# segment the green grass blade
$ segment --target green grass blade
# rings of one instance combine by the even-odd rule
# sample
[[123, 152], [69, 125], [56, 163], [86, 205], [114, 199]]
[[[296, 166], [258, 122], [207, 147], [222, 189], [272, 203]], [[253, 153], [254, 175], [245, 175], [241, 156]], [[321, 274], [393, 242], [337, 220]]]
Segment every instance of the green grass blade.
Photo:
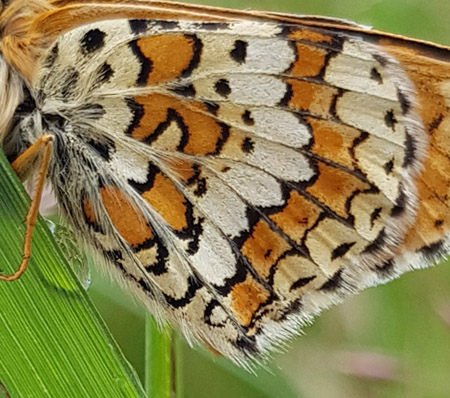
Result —
[[[11, 397], [64, 398], [88, 398], [143, 397], [145, 394], [128, 362], [123, 357], [86, 294], [65, 262], [45, 224], [40, 220], [37, 224], [33, 239], [33, 252], [29, 268], [20, 280], [10, 283], [0, 282], [0, 381]], [[0, 271], [11, 273], [20, 263], [23, 240], [25, 215], [27, 211], [28, 201], [22, 186], [13, 173], [4, 155], [0, 152]]]
[[183, 360], [182, 343], [183, 339], [180, 334], [174, 331], [173, 334], [173, 343], [174, 356], [173, 361], [174, 359], [175, 372], [174, 376], [175, 388], [175, 394], [174, 398], [184, 398], [185, 396], [184, 384], [183, 379], [184, 379], [183, 364]]
[[175, 383], [176, 383], [175, 374], [175, 352], [172, 337], [174, 333], [168, 326], [161, 330], [151, 316], [147, 314], [146, 319], [146, 359], [145, 361], [146, 365], [145, 384], [148, 397], [168, 398], [172, 398], [172, 390], [176, 390]]

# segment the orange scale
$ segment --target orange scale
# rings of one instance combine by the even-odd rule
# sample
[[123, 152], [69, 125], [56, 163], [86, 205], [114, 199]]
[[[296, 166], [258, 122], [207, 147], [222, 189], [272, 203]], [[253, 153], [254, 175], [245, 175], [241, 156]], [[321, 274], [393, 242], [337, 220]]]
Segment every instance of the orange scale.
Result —
[[418, 192], [419, 205], [415, 221], [406, 235], [402, 250], [415, 252], [425, 247], [442, 240], [450, 232], [450, 217], [449, 213], [450, 201], [450, 188], [449, 184], [450, 164], [448, 145], [448, 127], [450, 123], [450, 110], [448, 106], [448, 83], [450, 79], [450, 73], [447, 60], [441, 58], [441, 52], [431, 53], [427, 47], [415, 46], [410, 46], [408, 42], [391, 38], [380, 38], [379, 43], [397, 59], [414, 84], [417, 95], [417, 107], [424, 125], [428, 131], [430, 142], [422, 173], [415, 180]]
[[363, 191], [370, 188], [370, 186], [356, 177], [342, 170], [337, 169], [322, 163], [318, 163], [318, 178], [314, 184], [307, 188], [307, 192], [312, 195], [329, 208], [341, 217], [346, 218], [348, 217], [346, 206], [347, 201], [355, 191]]
[[135, 127], [132, 132], [132, 137], [138, 140], [143, 140], [151, 138], [152, 135], [160, 124], [166, 121], [168, 117], [168, 109], [174, 106], [177, 106], [177, 100], [168, 96], [160, 94], [152, 94], [144, 96], [138, 96], [134, 98], [134, 101], [143, 106], [143, 114], [139, 122], [138, 126]]
[[142, 212], [138, 208], [137, 206], [127, 194], [115, 186], [105, 186], [100, 189], [100, 193], [105, 209], [109, 216], [112, 223], [119, 233], [128, 244], [134, 248], [154, 238], [153, 232], [147, 223]]
[[338, 93], [338, 89], [324, 85], [293, 79], [287, 79], [286, 83], [290, 85], [292, 90], [292, 95], [288, 104], [289, 108], [301, 111], [307, 111], [315, 115], [324, 116], [330, 115], [330, 111], [335, 97]]
[[275, 222], [280, 229], [288, 236], [297, 243], [301, 243], [305, 235], [306, 231], [314, 225], [321, 213], [321, 208], [308, 200], [296, 191], [291, 191], [290, 196], [284, 209], [278, 213], [271, 215], [270, 219]]
[[183, 118], [183, 120], [188, 129], [189, 133], [188, 141], [184, 149], [184, 153], [195, 155], [206, 155], [215, 152], [219, 141], [223, 139], [223, 132], [222, 128], [216, 120], [210, 116], [187, 108], [179, 110], [180, 114]]
[[168, 123], [164, 131], [156, 131], [161, 124], [169, 121], [169, 110], [176, 112], [177, 116], [188, 131], [188, 139], [183, 151], [188, 154], [199, 155], [205, 155], [215, 151], [218, 141], [222, 139], [223, 133], [222, 129], [216, 120], [206, 113], [206, 107], [202, 104], [192, 101], [179, 99], [168, 95], [158, 94], [153, 94], [145, 96], [138, 96], [134, 98], [136, 102], [143, 106], [144, 112], [139, 124], [132, 132], [132, 137], [139, 140], [152, 140], [152, 135], [157, 132], [158, 136], [168, 134], [173, 136], [170, 141], [181, 143], [183, 133], [179, 127], [174, 129], [169, 127], [172, 125]]
[[329, 121], [310, 118], [305, 118], [311, 127], [314, 140], [314, 143], [310, 151], [324, 159], [330, 160], [335, 163], [346, 167], [349, 169], [354, 169], [354, 161], [351, 155], [351, 149], [356, 138], [360, 137], [361, 133], [360, 131], [354, 128]]
[[315, 47], [301, 43], [296, 43], [297, 59], [292, 66], [291, 75], [297, 77], [313, 77], [318, 75], [324, 66], [326, 62], [327, 51], [321, 48]]
[[249, 326], [253, 318], [260, 306], [266, 302], [269, 297], [269, 292], [251, 276], [247, 274], [247, 278], [244, 281], [233, 286], [230, 294], [231, 296], [231, 307], [238, 322], [244, 327]]
[[188, 68], [195, 56], [195, 42], [193, 38], [182, 34], [166, 34], [142, 38], [137, 41], [137, 45], [144, 56], [151, 61], [152, 67], [147, 82], [148, 85], [154, 85], [165, 82], [175, 80], [180, 77], [184, 71]]
[[166, 164], [166, 165], [176, 177], [180, 178], [181, 180], [185, 182], [195, 176], [194, 164], [191, 162], [185, 160], [179, 159], [175, 159], [177, 160], [172, 160]]
[[419, 205], [415, 221], [412, 227], [407, 234], [404, 245], [411, 251], [415, 251], [419, 250], [423, 247], [440, 241], [450, 230], [450, 215], [449, 211], [450, 203], [450, 183], [447, 178], [450, 174], [450, 162], [448, 158], [441, 153], [434, 147], [430, 147], [428, 156], [424, 165], [424, 169], [420, 176], [416, 179], [416, 186], [418, 191]]
[[440, 241], [447, 235], [450, 230], [450, 217], [448, 204], [440, 200], [427, 185], [420, 181], [417, 185], [420, 203], [416, 216], [415, 221], [407, 233], [402, 247], [402, 251], [409, 251], [414, 252], [418, 251], [424, 247]]
[[425, 162], [423, 171], [420, 178], [439, 199], [449, 205], [450, 205], [450, 183], [449, 179], [450, 173], [450, 159], [435, 148], [430, 146], [427, 158]]
[[318, 32], [305, 29], [300, 29], [296, 30], [292, 30], [288, 36], [290, 39], [297, 40], [301, 40], [319, 43], [321, 42], [326, 43], [331, 43], [333, 39], [332, 37]]
[[88, 222], [94, 224], [98, 224], [97, 218], [93, 209], [92, 202], [88, 199], [84, 199], [83, 202], [83, 212]]
[[275, 265], [277, 261], [283, 253], [290, 249], [290, 245], [284, 240], [284, 238], [271, 229], [265, 221], [259, 221], [257, 225], [254, 228], [250, 237], [246, 240], [241, 249], [241, 251], [249, 261], [254, 270], [263, 278], [267, 278], [269, 276], [271, 268]]
[[431, 137], [431, 144], [437, 148], [440, 152], [448, 158], [450, 158], [450, 148], [448, 144], [450, 141], [450, 122], [448, 114], [447, 118], [442, 121], [439, 126], [434, 132]]
[[180, 231], [187, 227], [188, 223], [186, 215], [187, 211], [185, 198], [178, 190], [171, 180], [160, 173], [155, 176], [152, 188], [141, 195], [150, 205], [153, 209], [157, 211], [172, 229], [176, 231]]

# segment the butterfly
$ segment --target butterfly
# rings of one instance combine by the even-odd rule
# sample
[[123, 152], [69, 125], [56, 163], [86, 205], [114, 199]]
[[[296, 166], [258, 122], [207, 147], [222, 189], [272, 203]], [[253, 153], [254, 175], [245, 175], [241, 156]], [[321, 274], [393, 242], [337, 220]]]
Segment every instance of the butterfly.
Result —
[[366, 288], [387, 282], [407, 271], [431, 265], [448, 251], [450, 162], [447, 138], [449, 133], [450, 53], [446, 47], [384, 33], [335, 19], [232, 10], [159, 1], [135, 1], [2, 0], [0, 16], [0, 141], [13, 168], [22, 179], [33, 178], [39, 182], [27, 219], [23, 261], [17, 273], [1, 278], [13, 281], [25, 271], [31, 252], [31, 236], [44, 181], [50, 182], [65, 220], [99, 259], [103, 269], [141, 300], [157, 320], [165, 320], [182, 330], [188, 340], [200, 341], [240, 365], [265, 358], [271, 350], [281, 346], [323, 310]]

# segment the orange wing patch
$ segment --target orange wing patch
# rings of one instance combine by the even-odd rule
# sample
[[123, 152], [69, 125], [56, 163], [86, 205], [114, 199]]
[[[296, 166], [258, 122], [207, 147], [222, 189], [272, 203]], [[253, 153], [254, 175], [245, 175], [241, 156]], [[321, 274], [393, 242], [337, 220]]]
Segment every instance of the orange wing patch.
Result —
[[186, 182], [195, 176], [194, 164], [188, 161], [180, 159], [175, 159], [169, 162], [168, 162], [167, 166], [176, 177]]
[[286, 83], [290, 85], [292, 95], [289, 100], [288, 105], [291, 109], [302, 111], [307, 111], [314, 115], [323, 116], [328, 116], [335, 97], [338, 93], [338, 89], [331, 87], [309, 82], [292, 79], [287, 79]]
[[147, 85], [155, 85], [169, 81], [173, 81], [180, 77], [188, 68], [195, 56], [195, 42], [194, 38], [181, 34], [168, 34], [142, 38], [137, 41], [137, 45], [142, 53], [151, 63], [151, 69], [147, 81]]
[[280, 212], [270, 216], [271, 220], [275, 222], [280, 227], [283, 232], [296, 242], [300, 244], [307, 230], [313, 226], [321, 213], [321, 208], [308, 200], [296, 191], [291, 191], [286, 207]]
[[206, 113], [206, 106], [194, 101], [184, 101], [167, 95], [159, 94], [152, 94], [147, 96], [140, 96], [133, 98], [137, 103], [143, 106], [143, 115], [138, 125], [131, 133], [133, 138], [144, 141], [152, 142], [152, 145], [158, 147], [158, 140], [160, 140], [162, 149], [171, 150], [181, 150], [185, 153], [195, 155], [205, 155], [214, 152], [219, 142], [223, 139], [224, 133], [224, 128], [213, 118]]
[[249, 326], [255, 314], [260, 307], [262, 305], [266, 302], [269, 296], [269, 292], [251, 276], [248, 274], [246, 280], [237, 284], [232, 288], [231, 297], [231, 306], [239, 323], [244, 326]]
[[152, 188], [148, 191], [144, 192], [142, 196], [161, 216], [170, 226], [174, 231], [180, 231], [188, 226], [186, 218], [186, 204], [184, 196], [180, 193], [173, 183], [166, 177], [159, 173], [155, 177]]
[[315, 43], [331, 43], [333, 39], [331, 36], [325, 34], [310, 30], [304, 29], [297, 29], [291, 31], [288, 36], [289, 39], [301, 41], [307, 41]]
[[326, 59], [328, 52], [322, 48], [314, 47], [301, 43], [296, 43], [297, 59], [293, 65], [291, 70], [291, 74], [296, 77], [313, 77], [317, 76], [325, 65]]
[[264, 221], [259, 221], [257, 225], [254, 227], [252, 235], [244, 242], [241, 250], [250, 262], [252, 266], [262, 278], [267, 278], [270, 273], [270, 269], [275, 265], [277, 261], [284, 252], [290, 249], [290, 245], [278, 234], [270, 229], [269, 225]]
[[311, 126], [314, 139], [314, 143], [311, 152], [323, 158], [345, 167], [351, 170], [354, 169], [354, 160], [351, 155], [351, 151], [355, 139], [361, 136], [361, 132], [354, 128], [333, 122], [324, 120], [320, 120], [312, 118], [306, 118], [306, 120]]
[[136, 248], [154, 237], [153, 232], [145, 221], [143, 214], [138, 210], [137, 205], [132, 203], [131, 199], [123, 192], [118, 188], [114, 186], [105, 186], [100, 189], [101, 197], [105, 208], [114, 226], [122, 237], [134, 248]]
[[341, 217], [346, 218], [348, 217], [346, 206], [348, 201], [356, 191], [363, 191], [370, 188], [370, 186], [356, 177], [344, 171], [319, 163], [318, 166], [318, 178], [315, 184], [307, 188], [307, 192], [309, 193], [318, 199], [330, 209]]

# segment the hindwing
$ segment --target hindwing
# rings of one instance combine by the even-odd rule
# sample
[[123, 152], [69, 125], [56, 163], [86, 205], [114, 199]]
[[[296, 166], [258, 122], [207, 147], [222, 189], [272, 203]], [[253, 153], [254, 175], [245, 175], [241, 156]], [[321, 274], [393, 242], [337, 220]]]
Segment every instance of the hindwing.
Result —
[[[418, 66], [411, 62], [408, 42], [340, 22], [266, 14], [237, 13], [157, 2], [122, 3], [120, 11], [114, 2], [103, 2], [95, 19], [87, 14], [91, 6], [76, 2], [52, 2], [53, 8], [38, 15], [32, 27], [55, 39], [40, 47], [34, 67], [21, 71], [28, 84], [29, 109], [23, 110], [4, 140], [4, 149], [12, 158], [44, 132], [56, 136], [49, 176], [63, 212], [82, 238], [104, 261], [105, 269], [133, 291], [158, 319], [166, 319], [178, 325], [188, 337], [201, 340], [238, 363], [262, 356], [273, 346], [278, 346], [323, 309], [360, 290], [388, 280], [423, 261], [448, 235], [446, 218], [434, 214], [448, 210], [448, 157], [430, 131], [439, 129], [448, 112], [446, 105], [428, 125], [429, 111], [421, 106], [427, 85]], [[417, 43], [417, 54], [436, 67], [436, 57], [424, 54], [428, 44]], [[435, 220], [435, 229], [423, 226], [432, 213]], [[428, 156], [432, 150], [441, 158], [439, 165]]]

